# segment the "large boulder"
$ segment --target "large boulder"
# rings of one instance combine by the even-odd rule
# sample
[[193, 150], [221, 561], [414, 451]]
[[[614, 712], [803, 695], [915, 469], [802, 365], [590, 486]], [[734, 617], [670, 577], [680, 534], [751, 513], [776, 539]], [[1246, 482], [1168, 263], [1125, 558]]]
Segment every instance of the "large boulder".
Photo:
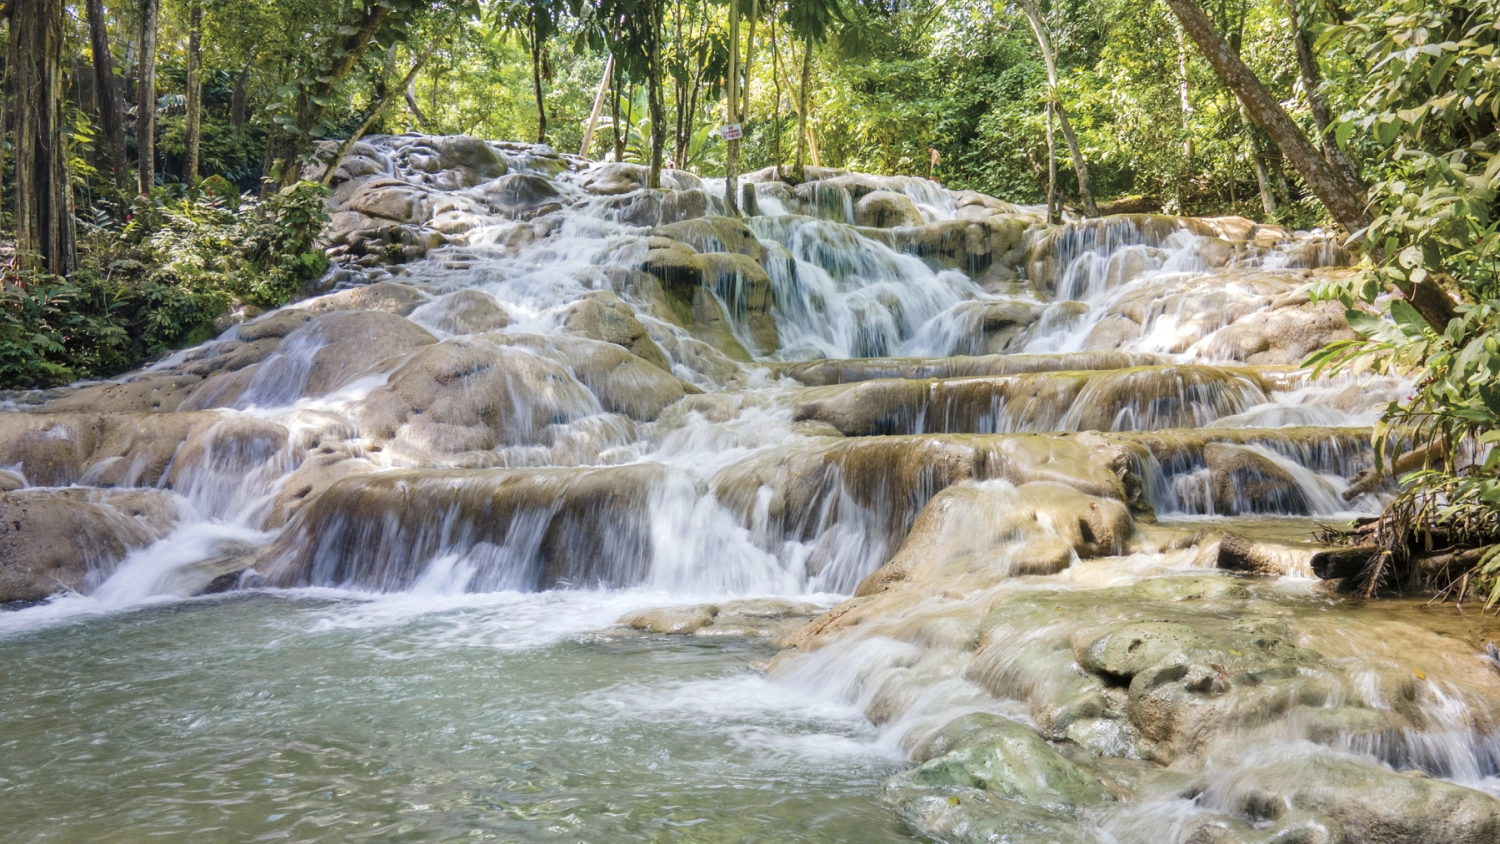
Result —
[[11, 467], [31, 486], [65, 486], [80, 482], [94, 486], [153, 486], [160, 482], [182, 443], [195, 431], [214, 423], [218, 417], [214, 414], [188, 413], [10, 413], [0, 414], [0, 465]]
[[1120, 553], [1133, 529], [1129, 508], [1118, 499], [1087, 495], [1067, 485], [1039, 481], [1018, 487], [1004, 481], [951, 486], [936, 494], [923, 510], [901, 548], [890, 562], [861, 582], [855, 596], [875, 594], [907, 581], [962, 583], [969, 589], [982, 588], [1009, 577], [1031, 574], [1053, 574], [1068, 567], [1075, 558]]
[[351, 409], [364, 435], [385, 443], [395, 439], [397, 449], [418, 459], [435, 460], [448, 453], [491, 451], [502, 446], [544, 444], [551, 442], [550, 426], [601, 412], [601, 407], [592, 394], [560, 364], [542, 354], [509, 345], [508, 341], [490, 342], [477, 338], [453, 338], [421, 349], [393, 372], [385, 386], [377, 388]]
[[903, 194], [885, 190], [878, 190], [866, 194], [858, 200], [854, 207], [855, 225], [879, 228], [890, 228], [900, 226], [918, 226], [924, 223], [923, 217], [914, 202]]
[[80, 591], [97, 584], [131, 549], [141, 548], [166, 535], [176, 518], [176, 509], [170, 498], [158, 490], [103, 491], [77, 488], [45, 490], [21, 490], [0, 495], [0, 603], [11, 601], [38, 601], [63, 591]]
[[601, 291], [588, 294], [568, 307], [565, 313], [563, 324], [565, 330], [580, 336], [621, 346], [634, 355], [669, 372], [672, 364], [658, 345], [653, 341], [628, 304], [610, 292]]

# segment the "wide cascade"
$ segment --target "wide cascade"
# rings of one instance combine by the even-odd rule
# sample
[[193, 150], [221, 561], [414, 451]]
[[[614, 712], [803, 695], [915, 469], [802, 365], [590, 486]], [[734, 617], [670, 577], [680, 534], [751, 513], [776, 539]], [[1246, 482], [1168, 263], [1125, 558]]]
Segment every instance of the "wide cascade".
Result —
[[[601, 742], [670, 742], [675, 718], [703, 748], [666, 760], [714, 783], [719, 762], [771, 782], [782, 772], [806, 789], [805, 804], [883, 816], [868, 829], [822, 818], [824, 840], [1252, 842], [1256, 841], [1500, 841], [1500, 663], [1483, 655], [1493, 622], [1398, 600], [1373, 608], [1337, 593], [1317, 526], [1377, 512], [1394, 490], [1373, 479], [1369, 428], [1407, 383], [1366, 373], [1316, 379], [1297, 366], [1311, 351], [1352, 336], [1341, 306], [1313, 302], [1312, 288], [1349, 270], [1335, 240], [1238, 219], [1127, 215], [1046, 225], [1043, 211], [919, 179], [824, 171], [797, 187], [757, 172], [750, 214], [726, 214], [722, 183], [671, 170], [653, 191], [644, 168], [463, 137], [367, 138], [338, 168], [327, 245], [335, 266], [312, 297], [268, 314], [243, 313], [217, 338], [117, 380], [9, 396], [0, 420], [0, 601], [30, 602], [0, 615], [0, 648], [36, 667], [10, 680], [0, 732], [45, 731], [71, 656], [101, 666], [201, 640], [205, 658], [244, 705], [141, 742], [183, 742], [199, 760], [177, 807], [138, 807], [142, 826], [207, 825], [237, 817], [230, 784], [287, 777], [288, 801], [248, 800], [240, 827], [311, 841], [323, 824], [352, 836], [316, 795], [383, 795], [347, 818], [394, 838], [439, 839], [501, 805], [494, 830], [526, 840], [676, 840], [662, 821], [632, 815], [629, 782], [542, 777], [524, 763], [497, 774], [474, 761], [485, 743], [563, 742], [566, 730], [540, 715], [592, 676], [702, 643], [729, 649], [704, 677], [656, 663], [628, 693], [593, 693], [570, 718], [595, 724]], [[288, 739], [275, 758], [232, 761], [189, 735], [302, 718], [342, 740]], [[26, 802], [23, 831], [66, 813], [29, 780], [0, 775]], [[350, 727], [389, 705], [421, 722], [405, 740]], [[448, 740], [431, 722], [457, 721], [496, 694], [497, 724]], [[564, 686], [494, 690], [481, 679], [499, 663]], [[62, 759], [138, 764], [149, 748], [79, 748]], [[585, 756], [589, 769], [656, 768], [638, 747], [629, 756]], [[25, 738], [6, 753], [40, 771], [55, 750]], [[144, 662], [166, 707], [177, 667]], [[761, 832], [813, 823], [789, 810], [762, 818]], [[373, 689], [345, 710], [332, 686]], [[408, 741], [440, 748], [405, 769]], [[622, 710], [653, 712], [645, 727], [617, 725]], [[130, 785], [97, 773], [98, 792]], [[84, 838], [103, 821], [73, 818]], [[389, 758], [359, 756], [367, 739]]]

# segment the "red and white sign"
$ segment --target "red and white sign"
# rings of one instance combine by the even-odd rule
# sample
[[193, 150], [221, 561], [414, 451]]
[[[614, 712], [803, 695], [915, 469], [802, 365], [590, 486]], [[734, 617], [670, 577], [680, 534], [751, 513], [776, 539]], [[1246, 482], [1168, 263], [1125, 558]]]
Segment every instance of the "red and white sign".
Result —
[[723, 125], [719, 131], [723, 139], [728, 140], [737, 140], [742, 138], [742, 125], [738, 123]]

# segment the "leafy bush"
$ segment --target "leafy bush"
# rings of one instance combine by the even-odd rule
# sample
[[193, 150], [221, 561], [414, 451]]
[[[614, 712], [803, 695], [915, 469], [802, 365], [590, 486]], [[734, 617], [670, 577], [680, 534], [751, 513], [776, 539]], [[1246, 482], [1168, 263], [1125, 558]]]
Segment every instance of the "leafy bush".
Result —
[[[1401, 371], [1416, 378], [1412, 394], [1388, 408], [1376, 439], [1382, 465], [1405, 466], [1401, 491], [1374, 531], [1380, 551], [1365, 574], [1365, 588], [1371, 592], [1389, 583], [1425, 577], [1434, 586], [1454, 588], [1454, 595], [1481, 594], [1492, 605], [1500, 601], [1500, 568], [1493, 553], [1476, 553], [1500, 542], [1500, 412], [1500, 161], [1493, 127], [1500, 114], [1498, 0], [1392, 0], [1372, 7], [1348, 25], [1328, 29], [1323, 40], [1367, 68], [1364, 98], [1335, 128], [1340, 143], [1361, 142], [1376, 149], [1379, 176], [1369, 195], [1377, 216], [1360, 236], [1373, 259], [1348, 282], [1319, 291], [1320, 297], [1341, 299], [1360, 339], [1332, 345], [1309, 360], [1318, 367], [1339, 367], [1361, 357], [1379, 369]], [[1471, 566], [1423, 575], [1409, 565], [1415, 552], [1447, 547], [1475, 550]], [[1455, 317], [1438, 326], [1418, 308], [1433, 289], [1458, 299]]]
[[233, 185], [215, 176], [194, 187], [164, 186], [132, 202], [123, 228], [101, 211], [94, 222], [80, 226], [80, 266], [70, 278], [25, 273], [8, 276], [0, 286], [0, 387], [39, 387], [119, 372], [167, 350], [211, 338], [215, 319], [236, 303], [268, 308], [285, 304], [327, 268], [327, 260], [316, 242], [326, 218], [323, 187], [309, 181], [293, 185], [261, 202], [241, 197]]

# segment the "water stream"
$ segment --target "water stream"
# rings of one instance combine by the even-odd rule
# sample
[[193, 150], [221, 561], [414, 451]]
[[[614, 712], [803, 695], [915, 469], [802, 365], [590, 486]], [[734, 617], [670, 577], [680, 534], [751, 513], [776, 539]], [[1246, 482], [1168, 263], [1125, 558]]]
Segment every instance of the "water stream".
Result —
[[[509, 174], [462, 189], [436, 188], [403, 139], [377, 139], [359, 149], [449, 242], [397, 268], [352, 260], [330, 277], [334, 292], [263, 317], [109, 385], [84, 385], [50, 405], [22, 398], [7, 415], [20, 495], [94, 508], [132, 540], [63, 593], [0, 611], [0, 784], [7, 841], [195, 840], [384, 841], [970, 841], [1015, 819], [1035, 841], [1189, 841], [1215, 823], [1246, 841], [1305, 822], [1357, 829], [1343, 806], [1359, 788], [1269, 811], [1265, 773], [1337, 765], [1434, 782], [1487, 802], [1500, 791], [1500, 671], [1482, 660], [1496, 624], [1407, 601], [1380, 612], [1315, 586], [1306, 562], [1316, 526], [1378, 511], [1390, 487], [1350, 487], [1372, 465], [1367, 430], [1403, 382], [1365, 374], [1313, 381], [1290, 365], [1336, 333], [1305, 294], [1346, 260], [1326, 238], [1227, 222], [1125, 217], [1046, 230], [1029, 210], [903, 178], [758, 185], [760, 214], [740, 223], [713, 216], [719, 184], [674, 173], [671, 192], [644, 191], [628, 168], [592, 166], [516, 145], [491, 148]], [[1046, 738], [1099, 785], [1062, 792], [924, 779], [951, 724], [994, 716]], [[1187, 692], [1220, 701], [1203, 727], [1172, 697], [1168, 728], [1140, 713], [1133, 673], [1088, 650], [1091, 636], [1170, 619], [1185, 672], [1214, 669]], [[1291, 563], [1274, 578], [1218, 572], [1212, 554], [1226, 531], [1276, 545]], [[146, 420], [93, 402], [170, 378], [202, 379]], [[860, 227], [873, 184], [917, 226]], [[364, 215], [354, 180], [340, 188], [340, 214]], [[768, 596], [794, 600], [766, 613], [732, 608]], [[128, 509], [123, 495], [149, 495], [167, 514]]]

